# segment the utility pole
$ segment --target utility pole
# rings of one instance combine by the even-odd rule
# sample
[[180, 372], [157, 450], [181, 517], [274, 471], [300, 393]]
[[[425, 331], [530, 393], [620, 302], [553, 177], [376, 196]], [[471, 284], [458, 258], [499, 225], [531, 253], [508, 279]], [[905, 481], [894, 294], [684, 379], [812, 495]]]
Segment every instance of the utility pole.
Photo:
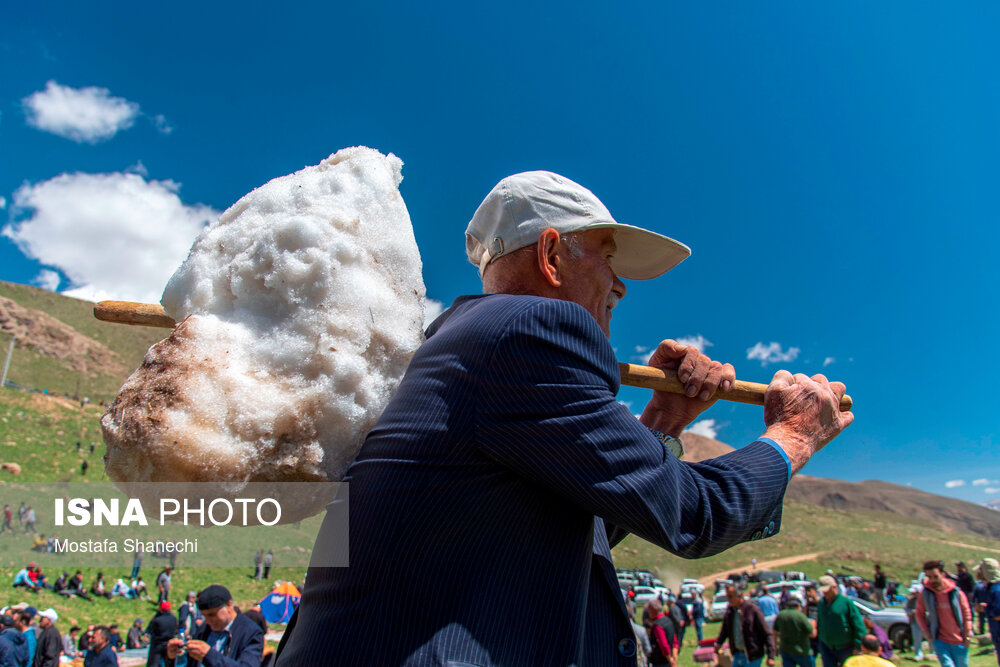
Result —
[[0, 388], [3, 388], [5, 386], [10, 363], [16, 340], [16, 338], [12, 337], [10, 344], [3, 371], [2, 377], [0, 377]]

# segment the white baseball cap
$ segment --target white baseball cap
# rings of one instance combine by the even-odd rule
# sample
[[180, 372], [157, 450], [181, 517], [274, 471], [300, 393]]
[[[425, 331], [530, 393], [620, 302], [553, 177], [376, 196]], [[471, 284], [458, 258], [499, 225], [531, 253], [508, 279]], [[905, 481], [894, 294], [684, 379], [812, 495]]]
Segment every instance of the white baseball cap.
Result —
[[675, 240], [639, 227], [618, 223], [599, 199], [589, 190], [569, 179], [549, 171], [530, 171], [503, 178], [491, 191], [479, 206], [466, 230], [466, 247], [469, 261], [478, 267], [481, 275], [490, 262], [523, 247], [536, 243], [542, 232], [550, 227], [563, 234], [598, 228], [614, 228], [617, 251], [611, 262], [612, 269], [621, 277], [636, 280], [647, 280], [660, 276], [692, 254], [687, 246]]
[[39, 612], [38, 611], [39, 616], [45, 617], [55, 623], [58, 619], [58, 613], [51, 607], [47, 609]]

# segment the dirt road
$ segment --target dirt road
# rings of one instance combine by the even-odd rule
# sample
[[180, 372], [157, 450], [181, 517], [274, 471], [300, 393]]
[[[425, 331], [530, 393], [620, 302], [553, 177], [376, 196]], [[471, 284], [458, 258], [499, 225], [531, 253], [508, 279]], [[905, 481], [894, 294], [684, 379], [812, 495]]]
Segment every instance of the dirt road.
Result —
[[[798, 562], [812, 560], [820, 556], [823, 552], [814, 552], [812, 553], [801, 554], [772, 560], [762, 561], [758, 561], [756, 565], [756, 570], [771, 569], [777, 569], [783, 566], [793, 564]], [[699, 578], [699, 582], [708, 589], [714, 583], [717, 578], [723, 578], [730, 573], [744, 571], [750, 572], [754, 571], [753, 565], [749, 562], [744, 565], [739, 565]]]

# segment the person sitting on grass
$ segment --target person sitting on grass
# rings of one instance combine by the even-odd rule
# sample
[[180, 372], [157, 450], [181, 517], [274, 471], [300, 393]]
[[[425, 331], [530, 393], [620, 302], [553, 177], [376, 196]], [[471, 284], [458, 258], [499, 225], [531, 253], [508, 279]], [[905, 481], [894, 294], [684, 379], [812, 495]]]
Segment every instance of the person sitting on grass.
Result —
[[33, 573], [37, 566], [35, 562], [30, 562], [27, 566], [16, 573], [12, 585], [14, 588], [22, 587], [37, 593], [39, 589], [38, 585], [31, 577], [31, 573]]
[[895, 664], [879, 656], [882, 649], [880, 642], [874, 635], [869, 634], [862, 637], [861, 649], [861, 653], [848, 658], [843, 662], [844, 667], [895, 667]]
[[883, 628], [875, 624], [869, 616], [864, 616], [863, 621], [868, 633], [874, 636], [879, 640], [881, 648], [880, 657], [891, 661], [893, 657], [893, 650], [891, 642], [887, 634]]

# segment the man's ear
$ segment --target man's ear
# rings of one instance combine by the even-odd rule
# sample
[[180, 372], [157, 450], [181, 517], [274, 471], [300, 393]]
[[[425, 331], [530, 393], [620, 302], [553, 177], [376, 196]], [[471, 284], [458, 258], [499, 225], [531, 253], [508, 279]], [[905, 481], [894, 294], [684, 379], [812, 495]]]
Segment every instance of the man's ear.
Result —
[[546, 282], [553, 287], [561, 287], [562, 281], [559, 271], [559, 257], [558, 252], [561, 240], [558, 231], [550, 227], [542, 232], [537, 243], [537, 264], [540, 272]]

